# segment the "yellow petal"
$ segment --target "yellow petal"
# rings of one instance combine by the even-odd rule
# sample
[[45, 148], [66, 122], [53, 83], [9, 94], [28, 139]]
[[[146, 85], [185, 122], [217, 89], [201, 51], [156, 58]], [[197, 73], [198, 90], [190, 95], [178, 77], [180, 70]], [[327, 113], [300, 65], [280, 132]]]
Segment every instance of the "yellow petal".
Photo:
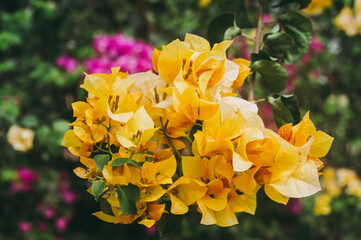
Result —
[[166, 192], [160, 185], [155, 185], [147, 187], [141, 191], [141, 196], [140, 201], [147, 202], [151, 202], [156, 201], [163, 196]]
[[78, 167], [73, 170], [76, 175], [80, 178], [84, 179], [88, 179], [89, 174], [88, 173], [84, 168]]
[[216, 224], [217, 222], [214, 212], [206, 207], [202, 199], [201, 199], [197, 201], [197, 205], [198, 205], [200, 210], [202, 213], [201, 224], [208, 225]]
[[82, 144], [82, 143], [79, 139], [74, 132], [74, 130], [67, 130], [65, 134], [63, 139], [61, 145], [65, 147], [72, 147], [72, 146], [76, 147], [80, 147]]
[[233, 166], [233, 170], [238, 172], [242, 172], [248, 170], [253, 164], [252, 162], [247, 159], [242, 158], [242, 156], [237, 153], [238, 152], [233, 151], [233, 157], [232, 162]]
[[183, 157], [182, 158], [182, 165], [183, 175], [187, 177], [198, 179], [202, 178], [200, 177], [205, 177], [207, 173], [207, 164], [206, 160], [198, 156], [185, 156]]
[[159, 74], [165, 83], [169, 83], [173, 82], [173, 81], [179, 72], [183, 64], [183, 59], [187, 60], [193, 54], [191, 50], [187, 49], [184, 43], [183, 43], [178, 39], [165, 46], [162, 50], [159, 55], [158, 65], [157, 66]]
[[86, 74], [84, 81], [84, 83], [79, 87], [83, 88], [91, 94], [98, 97], [105, 96], [107, 91], [108, 87], [105, 80], [102, 78], [101, 77], [90, 74], [91, 75]]
[[199, 36], [192, 34], [187, 33], [185, 37], [184, 42], [186, 42], [190, 44], [191, 49], [196, 51], [199, 52], [208, 51], [210, 50], [210, 46], [209, 42], [205, 39]]
[[170, 194], [171, 204], [171, 213], [174, 214], [178, 215], [182, 215], [188, 212], [189, 209], [187, 205], [178, 198], [172, 194]]
[[93, 215], [100, 219], [100, 220], [110, 223], [114, 223], [116, 221], [116, 217], [108, 215], [100, 211], [98, 212], [96, 212], [91, 215]]
[[273, 187], [267, 184], [264, 187], [265, 192], [269, 198], [276, 202], [286, 205], [288, 202], [289, 198], [285, 196], [280, 193]]
[[147, 227], [148, 228], [152, 227], [155, 223], [155, 220], [149, 219], [144, 219], [140, 221], [139, 220], [138, 224], [141, 224]]
[[317, 168], [317, 167], [313, 161], [307, 161], [307, 162], [298, 167], [298, 169], [290, 176], [285, 177], [280, 179], [275, 182], [270, 184], [272, 186], [279, 191], [282, 195], [293, 198], [300, 198], [309, 196], [314, 194], [321, 190]]
[[154, 127], [154, 123], [153, 121], [146, 111], [143, 105], [142, 107], [137, 110], [132, 118], [127, 124], [128, 127], [131, 132], [136, 133], [139, 131], [143, 132], [144, 131], [147, 129], [153, 129]]
[[325, 133], [321, 131], [317, 131], [312, 135], [314, 139], [314, 142], [312, 143], [309, 155], [317, 157], [324, 157], [328, 152], [332, 144], [334, 138]]
[[76, 102], [72, 103], [73, 115], [75, 117], [81, 117], [85, 116], [85, 111], [91, 108], [90, 105], [85, 102], [81, 101]]
[[234, 213], [230, 210], [229, 206], [226, 206], [228, 207], [221, 211], [214, 211], [214, 213], [217, 223], [215, 223], [219, 226], [223, 227], [227, 227], [232, 226], [238, 224], [238, 222], [237, 218]]

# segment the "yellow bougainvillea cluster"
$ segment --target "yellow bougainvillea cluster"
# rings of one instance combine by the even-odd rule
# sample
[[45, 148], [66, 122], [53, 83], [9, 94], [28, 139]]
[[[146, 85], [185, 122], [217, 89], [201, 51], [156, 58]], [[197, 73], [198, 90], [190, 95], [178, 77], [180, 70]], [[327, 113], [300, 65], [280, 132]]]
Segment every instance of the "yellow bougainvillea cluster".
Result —
[[339, 197], [343, 192], [349, 195], [355, 196], [361, 200], [361, 179], [354, 170], [343, 168], [336, 169], [331, 167], [329, 167], [324, 170], [324, 172], [321, 183], [323, 189], [322, 193], [317, 196], [314, 209], [314, 213], [317, 215], [329, 215], [332, 210], [331, 203], [333, 199]]
[[[71, 124], [73, 129], [67, 131], [62, 144], [78, 157], [84, 166], [74, 170], [77, 175], [92, 182], [92, 186], [89, 190], [95, 197], [110, 205], [107, 209], [94, 213], [98, 218], [108, 222], [125, 224], [135, 222], [150, 227], [165, 214], [183, 215], [189, 211], [190, 206], [194, 206], [202, 214], [201, 223], [208, 225], [230, 226], [238, 223], [235, 213], [244, 212], [254, 214], [256, 209], [256, 195], [262, 186], [269, 197], [276, 202], [286, 204], [289, 198], [302, 198], [318, 192], [321, 188], [319, 181], [319, 171], [324, 164], [318, 159], [326, 155], [331, 145], [333, 138], [315, 128], [308, 115], [297, 125], [288, 124], [281, 127], [277, 133], [265, 128], [256, 104], [237, 97], [235, 89], [242, 86], [246, 78], [250, 74], [249, 61], [243, 59], [227, 60], [226, 51], [233, 41], [224, 41], [211, 47], [207, 40], [195, 35], [187, 34], [184, 41], [176, 40], [159, 50], [154, 49], [153, 60], [154, 73], [150, 71], [128, 75], [119, 71], [119, 67], [113, 68], [111, 74], [96, 74], [86, 75], [82, 87], [89, 93], [86, 102], [76, 102], [72, 105], [76, 120]], [[184, 142], [190, 142], [192, 155], [187, 156], [181, 152], [185, 147]], [[170, 202], [170, 209], [165, 209]]]
[[339, 15], [335, 18], [334, 22], [337, 28], [338, 28], [345, 32], [347, 35], [352, 36], [356, 35], [361, 33], [361, 0], [355, 0], [354, 4], [354, 8], [352, 9], [348, 6], [346, 6], [340, 11]]

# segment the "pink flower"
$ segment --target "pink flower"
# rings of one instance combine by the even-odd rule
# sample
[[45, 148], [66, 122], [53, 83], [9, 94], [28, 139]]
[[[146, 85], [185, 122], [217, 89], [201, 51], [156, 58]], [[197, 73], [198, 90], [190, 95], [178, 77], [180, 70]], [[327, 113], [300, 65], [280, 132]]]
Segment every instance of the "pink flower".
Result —
[[18, 173], [19, 179], [23, 181], [24, 182], [33, 182], [37, 180], [38, 180], [39, 176], [40, 175], [36, 172], [26, 168], [20, 168], [19, 170], [18, 168]]
[[51, 207], [47, 207], [43, 212], [43, 215], [45, 219], [51, 219], [55, 216], [56, 212], [55, 208]]
[[67, 219], [63, 217], [59, 217], [56, 221], [55, 225], [56, 225], [57, 230], [60, 232], [62, 232], [66, 230], [68, 224], [68, 220]]
[[32, 228], [32, 227], [31, 223], [24, 221], [23, 221], [19, 223], [18, 226], [20, 231], [25, 234], [31, 232]]
[[57, 65], [62, 68], [71, 73], [75, 72], [78, 66], [78, 65], [77, 61], [73, 58], [67, 55], [61, 55], [57, 60]]
[[292, 214], [295, 215], [297, 215], [301, 214], [302, 210], [302, 204], [301, 199], [289, 199], [289, 201], [286, 206], [285, 205], [287, 211]]
[[71, 204], [76, 201], [77, 197], [78, 198], [77, 194], [72, 191], [67, 188], [69, 187], [64, 187], [64, 186], [60, 188], [60, 193], [61, 197], [66, 204]]
[[100, 35], [96, 37], [93, 43], [93, 47], [96, 52], [102, 54], [106, 53], [106, 50], [107, 52], [109, 46], [112, 39], [108, 36], [106, 35]]
[[146, 227], [146, 231], [145, 229], [147, 235], [152, 235], [156, 233], [157, 231], [157, 229], [155, 225], [151, 226], [153, 227], [147, 228]]

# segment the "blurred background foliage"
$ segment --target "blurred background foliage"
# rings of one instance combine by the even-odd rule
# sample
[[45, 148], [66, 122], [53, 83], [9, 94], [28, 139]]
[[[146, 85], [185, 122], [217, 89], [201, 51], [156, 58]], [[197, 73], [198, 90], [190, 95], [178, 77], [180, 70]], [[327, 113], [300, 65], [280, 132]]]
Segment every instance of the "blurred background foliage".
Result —
[[[121, 0], [88, 1], [54, 0], [1, 0], [0, 5], [0, 153], [0, 239], [30, 239], [39, 240], [128, 238], [137, 239], [158, 239], [156, 230], [137, 225], [114, 225], [103, 222], [91, 215], [100, 207], [86, 191], [87, 184], [71, 172], [78, 164], [72, 155], [60, 145], [64, 132], [69, 128], [67, 124], [73, 121], [70, 103], [85, 98], [84, 92], [78, 88], [87, 69], [83, 62], [99, 55], [93, 40], [101, 34], [111, 36], [122, 33], [129, 38], [138, 39], [158, 48], [177, 38], [183, 39], [186, 32], [207, 36], [207, 27], [211, 20], [223, 11], [222, 5], [216, 1], [172, 0]], [[361, 54], [361, 36], [357, 33], [351, 36], [335, 26], [334, 19], [347, 5], [358, 15], [353, 0], [334, 0], [332, 6], [322, 10], [322, 14], [311, 16], [314, 28], [314, 35], [323, 46], [318, 50], [310, 51], [308, 58], [289, 70], [290, 75], [288, 92], [294, 92], [298, 98], [302, 115], [309, 110], [311, 118], [317, 127], [336, 138], [326, 160], [326, 165], [339, 168], [346, 167], [361, 175], [361, 130], [359, 126], [361, 122], [361, 69], [358, 64]], [[361, 199], [346, 192], [335, 197], [330, 204], [332, 211], [326, 216], [314, 215], [315, 196], [298, 201], [293, 199], [286, 207], [270, 201], [263, 193], [259, 193], [259, 206], [255, 216], [240, 213], [238, 226], [227, 228], [199, 225], [199, 214], [189, 213], [176, 233], [161, 238], [166, 239], [359, 239], [361, 230], [358, 226], [361, 218]], [[25, 151], [16, 151], [8, 134], [10, 128], [15, 125], [32, 130], [35, 136]], [[232, 56], [249, 58], [253, 47], [239, 36], [230, 52]], [[246, 4], [251, 25], [256, 21], [257, 1], [247, 0]], [[270, 126], [275, 126], [268, 105], [260, 105], [263, 116]], [[71, 70], [57, 61], [62, 56], [67, 56], [73, 64]], [[20, 129], [18, 140], [24, 144], [29, 135]], [[271, 8], [267, 8], [269, 17], [277, 13]], [[262, 95], [261, 89], [255, 94]], [[249, 28], [248, 33], [252, 34], [253, 30]]]

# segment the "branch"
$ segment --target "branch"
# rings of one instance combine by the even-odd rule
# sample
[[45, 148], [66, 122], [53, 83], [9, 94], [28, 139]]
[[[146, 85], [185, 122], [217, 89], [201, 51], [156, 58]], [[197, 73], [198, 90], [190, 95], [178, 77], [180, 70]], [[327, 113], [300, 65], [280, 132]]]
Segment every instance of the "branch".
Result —
[[[259, 0], [259, 10], [258, 19], [257, 30], [255, 40], [255, 46], [254, 53], [258, 53], [260, 49], [260, 44], [263, 30], [264, 22], [264, 10], [265, 0]], [[250, 101], [254, 101], [254, 87], [256, 76], [256, 72], [253, 72], [251, 76], [251, 78], [249, 82], [249, 91], [248, 100]]]

